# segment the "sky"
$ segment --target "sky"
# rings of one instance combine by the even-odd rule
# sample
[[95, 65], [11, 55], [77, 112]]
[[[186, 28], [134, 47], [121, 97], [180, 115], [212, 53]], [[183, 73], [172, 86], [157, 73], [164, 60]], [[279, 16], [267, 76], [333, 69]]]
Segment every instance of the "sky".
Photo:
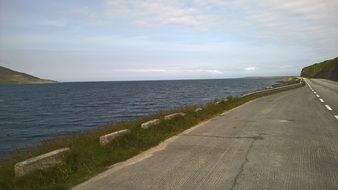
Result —
[[269, 76], [298, 75], [303, 67], [318, 62], [338, 56], [338, 0], [332, 0], [169, 0], [21, 0], [0, 0], [0, 65], [40, 77], [64, 82], [71, 81], [103, 81], [195, 79], [230, 78], [253, 76]]

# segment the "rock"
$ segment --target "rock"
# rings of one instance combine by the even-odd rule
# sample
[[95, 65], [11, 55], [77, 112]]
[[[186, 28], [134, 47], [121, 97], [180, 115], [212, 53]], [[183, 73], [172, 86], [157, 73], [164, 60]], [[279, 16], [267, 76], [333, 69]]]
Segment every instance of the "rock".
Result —
[[152, 126], [157, 125], [160, 123], [160, 119], [155, 119], [151, 120], [147, 122], [141, 124], [141, 128], [146, 129]]
[[130, 134], [130, 130], [129, 129], [126, 129], [118, 131], [108, 134], [105, 135], [100, 137], [99, 142], [100, 140], [100, 145], [105, 145], [109, 143], [113, 140], [117, 138], [118, 137], [123, 136], [129, 134]]
[[70, 152], [70, 148], [66, 147], [67, 148], [58, 149], [48, 153], [37, 156], [38, 157], [31, 158], [22, 162], [16, 163], [14, 167], [15, 172], [15, 176], [18, 177], [25, 175], [30, 172], [31, 172], [35, 170], [40, 170], [52, 167], [62, 163], [64, 160], [64, 155], [69, 152]]
[[181, 112], [179, 113], [175, 113], [167, 115], [163, 118], [166, 120], [170, 120], [176, 117], [182, 116], [182, 117], [186, 115], [186, 114]]

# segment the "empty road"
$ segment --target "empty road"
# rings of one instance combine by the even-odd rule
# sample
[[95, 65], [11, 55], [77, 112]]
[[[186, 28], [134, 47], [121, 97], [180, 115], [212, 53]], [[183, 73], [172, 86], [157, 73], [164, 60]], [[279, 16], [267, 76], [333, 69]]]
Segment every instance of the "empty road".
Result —
[[159, 145], [127, 161], [115, 165], [106, 171], [91, 179], [73, 188], [75, 189], [172, 189], [210, 189], [235, 190], [253, 189], [260, 190], [285, 189], [324, 190], [338, 189], [338, 118], [334, 118], [338, 111], [338, 83], [324, 80], [307, 80], [309, 85], [296, 89], [257, 99], [225, 113], [207, 122], [188, 130], [181, 134], [171, 138]]
[[338, 120], [338, 82], [331, 81], [323, 79], [307, 79], [308, 87], [309, 85], [312, 91], [319, 100], [324, 104], [330, 107], [331, 108], [333, 113], [337, 118]]

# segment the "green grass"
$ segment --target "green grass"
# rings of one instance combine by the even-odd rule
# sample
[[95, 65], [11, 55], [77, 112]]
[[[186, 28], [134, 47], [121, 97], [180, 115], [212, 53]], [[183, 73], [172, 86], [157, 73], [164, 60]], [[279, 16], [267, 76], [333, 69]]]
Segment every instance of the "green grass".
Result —
[[[83, 134], [61, 138], [48, 142], [28, 151], [21, 151], [14, 154], [11, 159], [1, 164], [0, 169], [0, 189], [32, 189], [36, 190], [41, 189], [68, 189], [105, 170], [108, 166], [125, 160], [157, 145], [168, 138], [178, 134], [187, 129], [192, 127], [217, 115], [259, 97], [276, 93], [278, 92], [262, 92], [242, 97], [228, 97], [226, 101], [222, 101], [218, 104], [210, 103], [203, 106], [203, 110], [199, 112], [194, 112], [196, 107], [192, 107], [179, 109], [146, 117], [139, 120], [128, 122], [109, 125]], [[22, 177], [14, 177], [14, 164], [27, 158], [51, 151], [63, 147], [71, 147], [71, 152], [65, 156], [65, 164], [42, 171], [36, 171]], [[161, 120], [160, 124], [145, 130], [140, 129], [141, 123], [154, 118], [161, 118], [165, 115], [173, 112], [185, 112], [186, 116], [167, 121]], [[117, 139], [106, 146], [100, 146], [98, 138], [102, 135], [127, 128], [131, 130], [130, 134]]]
[[281, 87], [287, 85], [295, 84], [300, 82], [298, 78], [296, 77], [284, 77], [286, 78], [282, 78], [284, 79], [276, 82], [275, 83], [275, 84], [271, 86], [276, 87]]
[[54, 82], [52, 83], [56, 82], [54, 81], [43, 79], [41, 79], [31, 75], [29, 75], [25, 73], [15, 71], [4, 67], [0, 66], [0, 84], [26, 84], [33, 83], [49, 83]]
[[337, 69], [338, 61], [338, 57], [336, 58], [311, 65], [307, 67], [303, 68], [301, 75], [305, 77], [312, 78], [325, 78], [338, 81], [338, 76], [330, 76], [329, 70], [330, 71], [332, 68], [336, 67]]

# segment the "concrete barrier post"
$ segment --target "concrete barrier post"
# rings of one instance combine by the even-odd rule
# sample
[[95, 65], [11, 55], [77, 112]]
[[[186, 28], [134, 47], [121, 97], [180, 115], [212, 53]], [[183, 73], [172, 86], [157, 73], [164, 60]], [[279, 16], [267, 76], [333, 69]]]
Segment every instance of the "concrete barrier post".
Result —
[[182, 117], [186, 115], [187, 114], [181, 112], [179, 113], [175, 113], [167, 115], [163, 118], [166, 120], [170, 120], [176, 117], [182, 116], [180, 117]]
[[151, 120], [147, 122], [141, 124], [141, 128], [144, 129], [146, 129], [152, 126], [160, 124], [160, 119], [155, 119]]
[[69, 148], [61, 148], [63, 149], [58, 149], [48, 153], [37, 156], [38, 157], [31, 158], [22, 162], [16, 163], [14, 167], [15, 172], [15, 176], [19, 177], [24, 175], [35, 170], [39, 170], [49, 168], [57, 165], [62, 163], [64, 160], [64, 156], [67, 152], [71, 152]]
[[196, 112], [202, 111], [204, 109], [200, 108], [196, 108], [195, 111]]
[[105, 135], [100, 137], [99, 139], [100, 145], [105, 145], [109, 143], [113, 140], [117, 138], [118, 137], [124, 136], [125, 135], [130, 134], [130, 130], [129, 129], [126, 129], [118, 131], [108, 134]]

